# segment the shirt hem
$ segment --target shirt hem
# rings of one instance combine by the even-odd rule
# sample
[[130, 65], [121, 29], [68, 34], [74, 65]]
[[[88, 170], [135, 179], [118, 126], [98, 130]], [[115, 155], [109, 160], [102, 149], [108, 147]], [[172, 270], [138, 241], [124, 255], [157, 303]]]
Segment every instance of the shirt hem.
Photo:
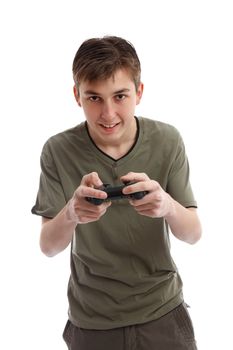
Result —
[[154, 321], [159, 318], [164, 316], [170, 312], [184, 302], [183, 295], [179, 295], [174, 299], [168, 303], [162, 306], [153, 316], [147, 317], [142, 317], [141, 319], [133, 320], [129, 320], [126, 322], [116, 322], [112, 321], [104, 323], [97, 321], [99, 323], [86, 322], [88, 321], [82, 320], [77, 320], [73, 318], [70, 312], [69, 313], [69, 319], [71, 323], [77, 327], [85, 329], [94, 330], [107, 330], [125, 327], [140, 324], [144, 324], [149, 322]]

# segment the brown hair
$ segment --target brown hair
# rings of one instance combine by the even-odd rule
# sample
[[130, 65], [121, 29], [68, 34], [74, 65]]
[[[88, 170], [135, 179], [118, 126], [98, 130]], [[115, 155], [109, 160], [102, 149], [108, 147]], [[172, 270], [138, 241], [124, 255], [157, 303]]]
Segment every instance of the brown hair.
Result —
[[137, 89], [140, 82], [140, 75], [141, 71], [140, 62], [135, 49], [130, 42], [122, 38], [114, 36], [105, 36], [101, 38], [92, 38], [83, 42], [79, 48], [74, 58], [72, 70], [73, 70], [73, 75], [74, 81], [77, 86], [84, 80], [88, 81], [103, 80], [110, 78], [119, 69], [126, 69], [129, 73]]

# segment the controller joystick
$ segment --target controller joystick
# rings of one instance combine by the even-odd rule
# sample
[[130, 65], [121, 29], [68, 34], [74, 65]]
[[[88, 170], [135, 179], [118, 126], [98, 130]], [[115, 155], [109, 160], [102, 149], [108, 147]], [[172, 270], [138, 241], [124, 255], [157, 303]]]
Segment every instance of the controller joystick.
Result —
[[136, 183], [134, 182], [127, 182], [122, 185], [113, 187], [109, 184], [104, 184], [100, 187], [98, 189], [103, 191], [107, 193], [107, 198], [105, 199], [96, 198], [92, 197], [86, 197], [87, 201], [96, 205], [101, 205], [104, 201], [108, 201], [126, 198], [134, 199], [138, 200], [143, 198], [148, 192], [149, 191], [141, 191], [133, 193], [127, 195], [123, 194], [122, 190], [127, 186], [134, 184]]

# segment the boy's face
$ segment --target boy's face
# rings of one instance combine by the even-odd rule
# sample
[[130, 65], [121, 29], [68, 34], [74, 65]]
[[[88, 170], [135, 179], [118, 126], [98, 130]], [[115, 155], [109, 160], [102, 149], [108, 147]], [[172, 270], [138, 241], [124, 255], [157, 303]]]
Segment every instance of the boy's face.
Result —
[[121, 69], [116, 72], [114, 76], [106, 80], [94, 81], [95, 82], [82, 81], [78, 89], [74, 86], [75, 97], [80, 107], [83, 107], [84, 112], [88, 125], [89, 132], [93, 140], [98, 144], [110, 146], [116, 146], [129, 139], [131, 139], [135, 136], [136, 128], [136, 123], [134, 118], [135, 108], [138, 103], [139, 105], [143, 90], [143, 85], [141, 82], [136, 92], [135, 84], [126, 70]]

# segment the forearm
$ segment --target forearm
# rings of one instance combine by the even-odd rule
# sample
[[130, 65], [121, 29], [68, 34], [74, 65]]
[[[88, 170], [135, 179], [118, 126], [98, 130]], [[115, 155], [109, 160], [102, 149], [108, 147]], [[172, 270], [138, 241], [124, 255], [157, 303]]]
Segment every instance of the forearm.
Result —
[[86, 197], [93, 197], [101, 199], [105, 199], [107, 195], [105, 192], [96, 189], [93, 187], [99, 187], [102, 183], [97, 173], [93, 172], [84, 176], [79, 187], [77, 188], [72, 197], [64, 208], [52, 219], [43, 219], [40, 238], [40, 242], [41, 250], [48, 256], [54, 256], [63, 250], [68, 246], [72, 239], [75, 229], [78, 224], [85, 224], [99, 220], [100, 217], [105, 214], [107, 208], [112, 204], [109, 202], [105, 202], [97, 206], [90, 203], [86, 200]]
[[186, 208], [171, 198], [171, 210], [168, 215], [165, 216], [165, 220], [166, 220], [174, 236], [181, 240], [186, 242], [192, 244], [196, 243], [201, 237], [201, 231], [202, 231], [200, 222], [195, 208]]
[[46, 255], [51, 257], [61, 252], [68, 246], [72, 239], [75, 228], [78, 223], [70, 219], [68, 214], [67, 205], [52, 219], [43, 219], [41, 230], [40, 239], [40, 245], [42, 252]]

